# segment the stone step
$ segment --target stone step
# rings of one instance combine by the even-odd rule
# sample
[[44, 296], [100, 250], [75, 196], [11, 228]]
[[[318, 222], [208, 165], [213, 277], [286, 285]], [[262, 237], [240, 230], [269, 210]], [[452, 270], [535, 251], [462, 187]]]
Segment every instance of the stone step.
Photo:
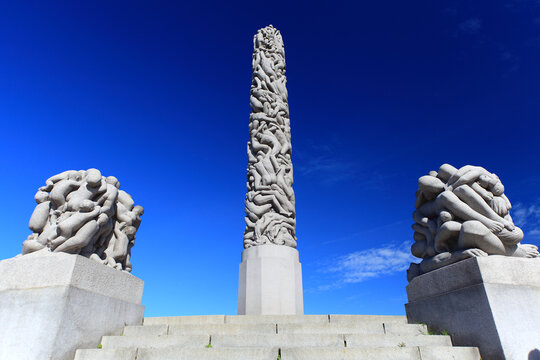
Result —
[[225, 324], [225, 315], [202, 315], [200, 316], [183, 316], [161, 317], [146, 317], [142, 320], [144, 325], [160, 325], [193, 324]]
[[203, 348], [209, 344], [210, 344], [210, 335], [191, 335], [177, 336], [173, 335], [155, 336], [140, 335], [138, 336], [103, 336], [101, 340], [102, 349], [133, 348], [145, 348], [154, 347], [158, 348], [175, 346], [173, 347], [199, 348]]
[[277, 326], [277, 333], [286, 334], [300, 334], [305, 333], [328, 334], [368, 334], [411, 335], [427, 335], [427, 327], [422, 324], [381, 323], [377, 322], [358, 322], [360, 323], [326, 324], [283, 324]]
[[152, 348], [130, 349], [101, 349], [77, 350], [74, 360], [275, 360], [278, 358], [279, 348], [267, 348], [263, 349], [257, 348], [219, 348], [221, 349], [207, 348], [193, 349], [174, 347], [169, 347], [165, 348]]
[[137, 356], [137, 348], [121, 348], [119, 349], [78, 349], [75, 354], [74, 360], [135, 360]]
[[415, 335], [411, 336], [347, 334], [343, 335], [333, 334], [279, 334], [265, 335], [253, 334], [248, 337], [244, 335], [192, 335], [179, 336], [175, 335], [153, 336], [103, 336], [101, 343], [104, 349], [124, 348], [135, 347], [141, 348], [156, 347], [166, 347], [170, 346], [192, 348], [202, 348], [209, 344], [214, 348], [233, 347], [336, 347], [359, 347], [363, 346], [370, 347], [425, 346], [452, 346], [450, 336], [434, 335]]
[[310, 323], [260, 324], [233, 324], [229, 323], [223, 324], [202, 324], [152, 325], [130, 326], [125, 327], [123, 334], [127, 336], [175, 335], [203, 335], [236, 334], [240, 335], [263, 334], [274, 334], [278, 333], [289, 334], [379, 334], [406, 335], [416, 335], [427, 334], [427, 329], [425, 325], [417, 324], [407, 324], [396, 322], [382, 323], [375, 321], [362, 322], [324, 323]]
[[452, 346], [452, 342], [450, 336], [446, 335], [382, 335], [384, 336], [376, 335], [345, 334], [344, 339], [348, 348], [353, 347], [394, 347], [435, 346]]
[[407, 320], [406, 316], [381, 315], [338, 315], [329, 314], [329, 323], [345, 323], [368, 322], [393, 323], [398, 323], [407, 324]]
[[197, 316], [156, 317], [150, 317], [144, 318], [143, 325], [164, 325], [203, 324], [261, 324], [270, 323], [275, 324], [298, 323], [350, 323], [371, 321], [385, 323], [393, 322], [404, 323], [408, 323], [405, 316], [366, 315], [335, 315], [331, 314], [329, 315], [219, 315]]
[[230, 360], [276, 360], [280, 354], [280, 360], [370, 360], [374, 359], [383, 360], [480, 360], [478, 349], [467, 347], [432, 346], [428, 347], [406, 347], [391, 347], [377, 348], [371, 347], [349, 348], [311, 348], [307, 347], [291, 348], [214, 348], [192, 349], [180, 347], [125, 349], [104, 349], [78, 350], [74, 360]]
[[276, 334], [276, 324], [202, 324], [198, 325], [194, 324], [187, 324], [185, 325], [153, 325], [131, 326], [125, 326], [123, 334], [125, 336], [141, 336], [164, 335], [206, 335], [229, 334], [243, 334], [247, 335], [256, 334]]
[[450, 347], [440, 346], [418, 347], [406, 347], [394, 347], [372, 348], [367, 347], [338, 349], [332, 348], [284, 348], [280, 349], [281, 355], [281, 360], [374, 360], [372, 359], [381, 360], [481, 360], [478, 348], [466, 347]]

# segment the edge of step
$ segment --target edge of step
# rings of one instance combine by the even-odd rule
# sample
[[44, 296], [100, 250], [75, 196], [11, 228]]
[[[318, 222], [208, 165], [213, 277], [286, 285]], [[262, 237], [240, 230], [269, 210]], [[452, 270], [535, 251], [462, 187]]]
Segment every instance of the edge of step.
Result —
[[335, 314], [324, 314], [320, 315], [196, 315], [184, 316], [162, 317], [145, 317], [143, 320], [143, 325], [160, 325], [164, 324], [168, 325], [195, 324], [253, 324], [270, 323], [274, 324], [303, 323], [349, 323], [375, 321], [373, 322], [402, 323], [407, 323], [406, 316], [394, 315], [357, 315]]

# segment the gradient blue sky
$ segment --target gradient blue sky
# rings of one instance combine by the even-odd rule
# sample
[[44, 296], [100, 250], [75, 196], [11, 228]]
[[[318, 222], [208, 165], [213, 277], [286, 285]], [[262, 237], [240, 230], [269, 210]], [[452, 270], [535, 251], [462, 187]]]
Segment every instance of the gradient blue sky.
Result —
[[292, 133], [299, 248], [303, 268], [305, 313], [404, 314], [406, 276], [412, 232], [410, 228], [417, 178], [444, 163], [481, 165], [500, 176], [515, 207], [513, 216], [526, 233], [526, 242], [540, 244], [540, 1], [524, 0], [488, 1], [380, 1], [230, 2], [101, 1], [85, 2], [4, 1], [0, 3], [0, 187], [3, 191], [0, 214], [0, 259], [16, 256], [29, 232], [27, 224], [35, 204], [32, 196], [48, 177], [67, 169], [99, 168], [106, 175], [113, 175], [146, 211], [133, 252], [133, 274], [146, 281], [143, 301], [147, 316], [236, 313], [238, 273], [242, 244], [251, 70], [252, 35], [261, 27], [272, 24], [281, 30], [285, 43]]

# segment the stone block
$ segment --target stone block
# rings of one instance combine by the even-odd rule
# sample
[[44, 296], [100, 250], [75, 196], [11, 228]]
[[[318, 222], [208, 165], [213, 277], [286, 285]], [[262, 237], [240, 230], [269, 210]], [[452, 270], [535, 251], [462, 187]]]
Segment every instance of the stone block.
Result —
[[428, 333], [426, 325], [420, 324], [411, 324], [389, 323], [384, 323], [383, 325], [385, 334], [392, 335], [427, 335]]
[[373, 335], [345, 334], [344, 338], [348, 347], [394, 347], [403, 346], [407, 347], [422, 346], [452, 346], [452, 344], [450, 336], [438, 335]]
[[328, 315], [226, 315], [225, 318], [225, 323], [238, 324], [266, 324], [270, 323], [274, 324], [297, 323], [328, 323], [329, 321]]
[[216, 325], [208, 324], [203, 324], [201, 325], [169, 325], [169, 335], [182, 335], [201, 334], [216, 335], [220, 334], [241, 335], [264, 334], [276, 334], [276, 324], [214, 324]]
[[136, 360], [137, 352], [136, 348], [128, 349], [111, 349], [107, 350], [97, 349], [87, 349], [77, 350], [74, 360]]
[[339, 315], [331, 314], [328, 315], [330, 323], [334, 323], [338, 324], [343, 323], [349, 323], [354, 324], [354, 323], [370, 321], [382, 323], [401, 323], [406, 324], [407, 322], [406, 316], [401, 316], [379, 315]]
[[540, 259], [532, 259], [497, 256], [491, 256], [467, 259], [414, 278], [407, 287], [409, 302], [406, 307], [409, 322], [426, 323], [435, 330], [445, 330], [450, 334], [455, 345], [479, 347], [482, 357], [488, 359], [524, 360], [540, 348], [540, 281]]
[[162, 325], [146, 325], [130, 326], [126, 326], [123, 331], [123, 335], [128, 336], [153, 336], [168, 335], [169, 326], [164, 324]]
[[369, 360], [377, 359], [378, 360], [481, 360], [477, 348], [427, 347], [383, 347], [337, 348], [306, 348], [299, 347], [295, 348], [281, 348], [281, 360]]
[[385, 347], [365, 348], [309, 348], [298, 347], [294, 348], [281, 348], [281, 360], [369, 360], [421, 360], [418, 348], [414, 347], [408, 348], [406, 347], [402, 348], [398, 347], [392, 348]]
[[303, 297], [301, 265], [299, 261], [299, 255], [297, 250], [288, 246], [267, 244], [247, 248], [242, 253], [242, 260], [239, 270], [239, 284], [238, 315], [303, 315]]
[[103, 335], [119, 335], [126, 324], [141, 324], [144, 308], [141, 304], [143, 281], [126, 272], [119, 271], [81, 256], [62, 253], [40, 252], [5, 260], [0, 262], [0, 338], [0, 359], [19, 360], [47, 359], [52, 360], [73, 360], [76, 348], [96, 348]]
[[272, 348], [215, 348], [189, 349], [173, 347], [167, 348], [142, 348], [138, 350], [137, 360], [255, 360], [276, 360], [278, 355], [278, 348]]
[[360, 322], [353, 324], [281, 324], [277, 326], [277, 330], [278, 334], [307, 334], [311, 333], [324, 334], [378, 334], [383, 335], [385, 334], [383, 324], [375, 322]]
[[419, 346], [421, 360], [481, 360], [480, 354], [478, 348], [474, 347], [455, 347], [433, 346]]
[[312, 347], [344, 347], [344, 342], [343, 335], [333, 334], [282, 334], [264, 335], [256, 334], [254, 335], [250, 335], [248, 340], [245, 335], [213, 335], [211, 341], [212, 347], [240, 347], [244, 346], [257, 347]]
[[210, 335], [200, 335], [164, 336], [148, 336], [144, 335], [142, 336], [103, 336], [101, 343], [104, 349], [129, 348], [140, 348], [151, 347], [155, 348], [160, 347], [167, 347], [172, 346], [190, 348], [203, 348], [210, 343]]
[[225, 315], [197, 315], [195, 316], [183, 316], [161, 317], [144, 317], [144, 325], [154, 325], [165, 324], [169, 325], [188, 324], [225, 324]]

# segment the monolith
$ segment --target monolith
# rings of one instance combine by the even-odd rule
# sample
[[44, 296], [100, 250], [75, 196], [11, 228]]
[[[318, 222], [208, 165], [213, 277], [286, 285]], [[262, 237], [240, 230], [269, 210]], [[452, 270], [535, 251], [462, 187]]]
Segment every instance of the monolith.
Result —
[[303, 314], [302, 279], [295, 230], [296, 225], [295, 200], [293, 188], [293, 171], [291, 159], [292, 150], [287, 90], [286, 86], [284, 45], [280, 32], [271, 25], [258, 31], [254, 38], [254, 48], [252, 64], [253, 72], [250, 99], [251, 112], [249, 127], [247, 183], [247, 192], [245, 201], [246, 227], [244, 234], [244, 249], [240, 269], [238, 314]]

